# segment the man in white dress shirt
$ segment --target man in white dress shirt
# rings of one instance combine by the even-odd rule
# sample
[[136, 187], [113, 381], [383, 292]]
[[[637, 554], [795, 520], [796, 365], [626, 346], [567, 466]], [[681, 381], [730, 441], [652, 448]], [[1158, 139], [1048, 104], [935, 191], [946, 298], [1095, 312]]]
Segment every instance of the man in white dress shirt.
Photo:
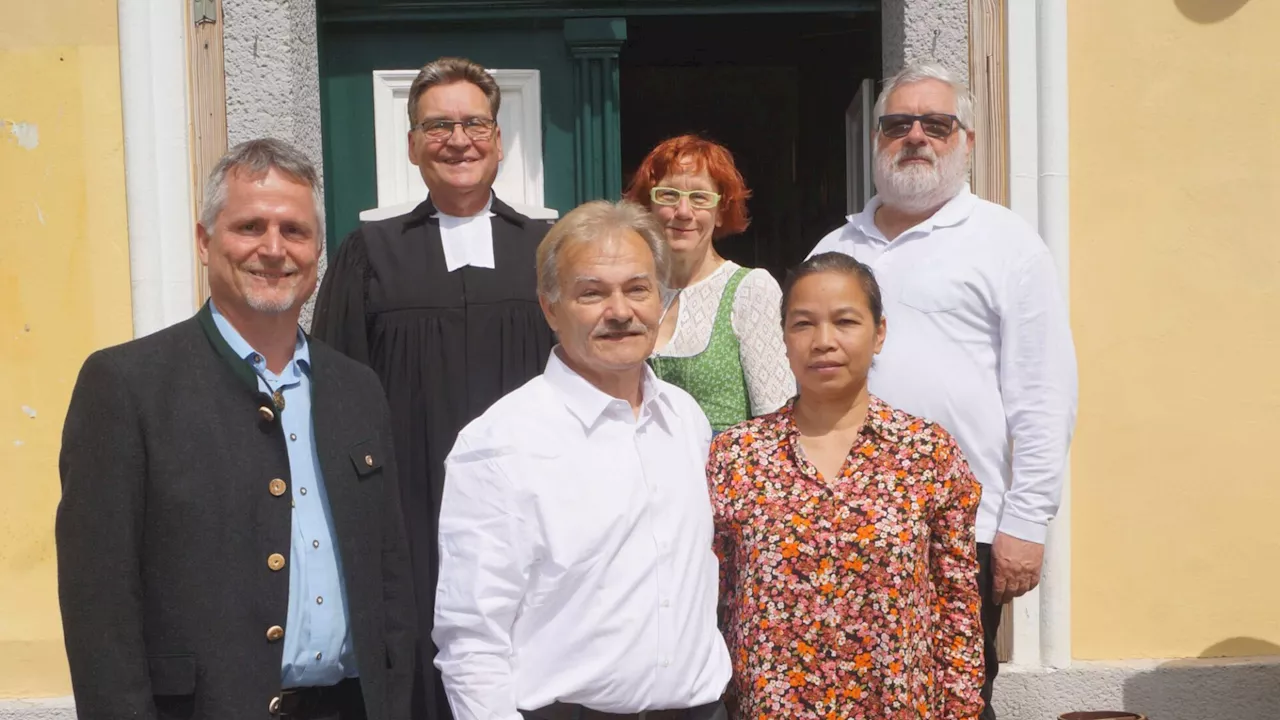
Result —
[[716, 624], [718, 565], [712, 550], [712, 516], [704, 470], [711, 436], [709, 424], [691, 395], [654, 377], [646, 363], [655, 342], [668, 259], [663, 229], [640, 205], [596, 201], [570, 212], [550, 230], [537, 252], [538, 290], [543, 311], [559, 339], [543, 374], [502, 399], [462, 431], [448, 459], [439, 529], [441, 564], [432, 637], [439, 650], [436, 660], [456, 720], [592, 720], [596, 718], [644, 718], [648, 720], [712, 720], [725, 717], [720, 698], [732, 673], [727, 650]]
[[882, 289], [889, 332], [869, 379], [871, 391], [894, 406], [937, 422], [955, 435], [984, 490], [977, 521], [987, 674], [983, 720], [995, 720], [990, 703], [992, 683], [999, 668], [994, 647], [1001, 606], [1039, 584], [1047, 527], [1058, 508], [1066, 459], [1076, 416], [1077, 376], [1072, 337], [1053, 259], [1035, 230], [1008, 209], [973, 196], [966, 183], [974, 138], [973, 101], [962, 80], [942, 66], [926, 63], [908, 67], [887, 81], [872, 114], [877, 120], [874, 176], [878, 195], [844, 226], [822, 239], [811, 254], [840, 251], [872, 266]]

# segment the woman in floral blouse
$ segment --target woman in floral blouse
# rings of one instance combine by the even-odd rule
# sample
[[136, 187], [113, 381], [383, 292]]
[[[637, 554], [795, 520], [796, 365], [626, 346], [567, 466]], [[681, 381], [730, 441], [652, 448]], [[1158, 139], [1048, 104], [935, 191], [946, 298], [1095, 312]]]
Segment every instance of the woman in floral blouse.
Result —
[[723, 625], [735, 669], [730, 695], [740, 720], [974, 720], [982, 710], [983, 665], [974, 523], [981, 491], [953, 438], [939, 426], [894, 409], [867, 392], [867, 373], [887, 334], [879, 289], [870, 269], [845, 254], [829, 253], [813, 257], [791, 273], [783, 287], [782, 319], [789, 362], [801, 389], [797, 398], [777, 412], [742, 423], [719, 435], [713, 445], [709, 467], [722, 579]]

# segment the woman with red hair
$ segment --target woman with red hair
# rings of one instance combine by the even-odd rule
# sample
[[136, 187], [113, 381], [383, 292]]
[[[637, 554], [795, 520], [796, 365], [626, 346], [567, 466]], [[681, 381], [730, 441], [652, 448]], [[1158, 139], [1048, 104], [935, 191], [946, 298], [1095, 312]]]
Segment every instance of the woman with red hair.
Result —
[[780, 286], [766, 270], [744, 268], [718, 255], [713, 241], [742, 232], [749, 224], [746, 201], [751, 195], [727, 148], [694, 135], [683, 135], [661, 142], [645, 157], [625, 194], [626, 198], [648, 207], [663, 224], [671, 254], [671, 273], [667, 283], [673, 295], [667, 298], [652, 365], [657, 376], [686, 390], [698, 401], [715, 432], [778, 409], [795, 394], [795, 381], [788, 364], [780, 326]]

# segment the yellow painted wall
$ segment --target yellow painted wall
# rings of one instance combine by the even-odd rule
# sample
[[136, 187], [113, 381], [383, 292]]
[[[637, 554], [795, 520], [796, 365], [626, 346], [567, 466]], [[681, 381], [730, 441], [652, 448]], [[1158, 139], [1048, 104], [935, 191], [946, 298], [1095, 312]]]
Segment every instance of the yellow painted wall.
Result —
[[1280, 654], [1280, 344], [1280, 140], [1280, 3], [1273, 0], [1070, 0], [1071, 306], [1080, 362], [1081, 407], [1073, 458], [1073, 654], [1082, 659]]
[[57, 460], [62, 422], [80, 364], [92, 350], [129, 339], [132, 335], [116, 7], [115, 0], [0, 1], [0, 568], [0, 698], [70, 695], [56, 591], [53, 521], [59, 494]]

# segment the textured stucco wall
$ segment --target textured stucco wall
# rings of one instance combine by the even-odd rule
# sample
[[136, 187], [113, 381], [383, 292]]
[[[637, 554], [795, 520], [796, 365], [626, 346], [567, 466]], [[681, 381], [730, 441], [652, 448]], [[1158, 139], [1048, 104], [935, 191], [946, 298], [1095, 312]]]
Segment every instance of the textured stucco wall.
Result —
[[[1126, 710], [1145, 714], [1151, 720], [1277, 720], [1280, 716], [1280, 659], [1244, 658], [1235, 660], [1145, 661], [1118, 663], [1078, 663], [1063, 671], [1028, 670], [1005, 665], [996, 685], [994, 701], [1000, 720], [1053, 720], [1065, 712], [1087, 710]], [[39, 701], [0, 701], [0, 720], [75, 720], [71, 698]]]
[[968, 78], [968, 0], [882, 0], [882, 53], [883, 71], [886, 77], [896, 72], [909, 62], [932, 58]]
[[[250, 139], [270, 136], [290, 142], [308, 155], [317, 168], [322, 168], [322, 153], [315, 0], [224, 0], [224, 40], [229, 146]], [[309, 328], [312, 306], [310, 301], [303, 313], [303, 325]], [[321, 253], [320, 273], [322, 277], [326, 266], [326, 255]]]
[[[1080, 409], [1072, 455], [1072, 650], [1076, 659], [1280, 655], [1278, 479], [1270, 454], [1280, 433], [1280, 322], [1280, 247], [1273, 231], [1280, 192], [1280, 144], [1274, 142], [1280, 5], [1276, 0], [1071, 0], [1068, 4], [1070, 123], [1071, 312], [1080, 369]], [[1258, 118], [1266, 141], [1215, 133], [1227, 118]]]
[[65, 695], [71, 689], [58, 604], [54, 520], [60, 493], [58, 462], [63, 421], [83, 358], [97, 349], [129, 340], [133, 334], [116, 0], [42, 0], [38, 2], [0, 2], [0, 214], [0, 684], [0, 698], [33, 698]]
[[1138, 661], [1118, 663], [1080, 662], [1065, 670], [1029, 670], [1005, 666], [997, 679], [993, 702], [1001, 720], [1051, 720], [1068, 711], [1121, 710], [1145, 714], [1150, 720], [1277, 720], [1280, 716], [1280, 658], [1242, 658], [1236, 659], [1163, 661]]
[[67, 697], [57, 698], [40, 700], [22, 700], [0, 701], [0, 720], [76, 720], [73, 698]]

